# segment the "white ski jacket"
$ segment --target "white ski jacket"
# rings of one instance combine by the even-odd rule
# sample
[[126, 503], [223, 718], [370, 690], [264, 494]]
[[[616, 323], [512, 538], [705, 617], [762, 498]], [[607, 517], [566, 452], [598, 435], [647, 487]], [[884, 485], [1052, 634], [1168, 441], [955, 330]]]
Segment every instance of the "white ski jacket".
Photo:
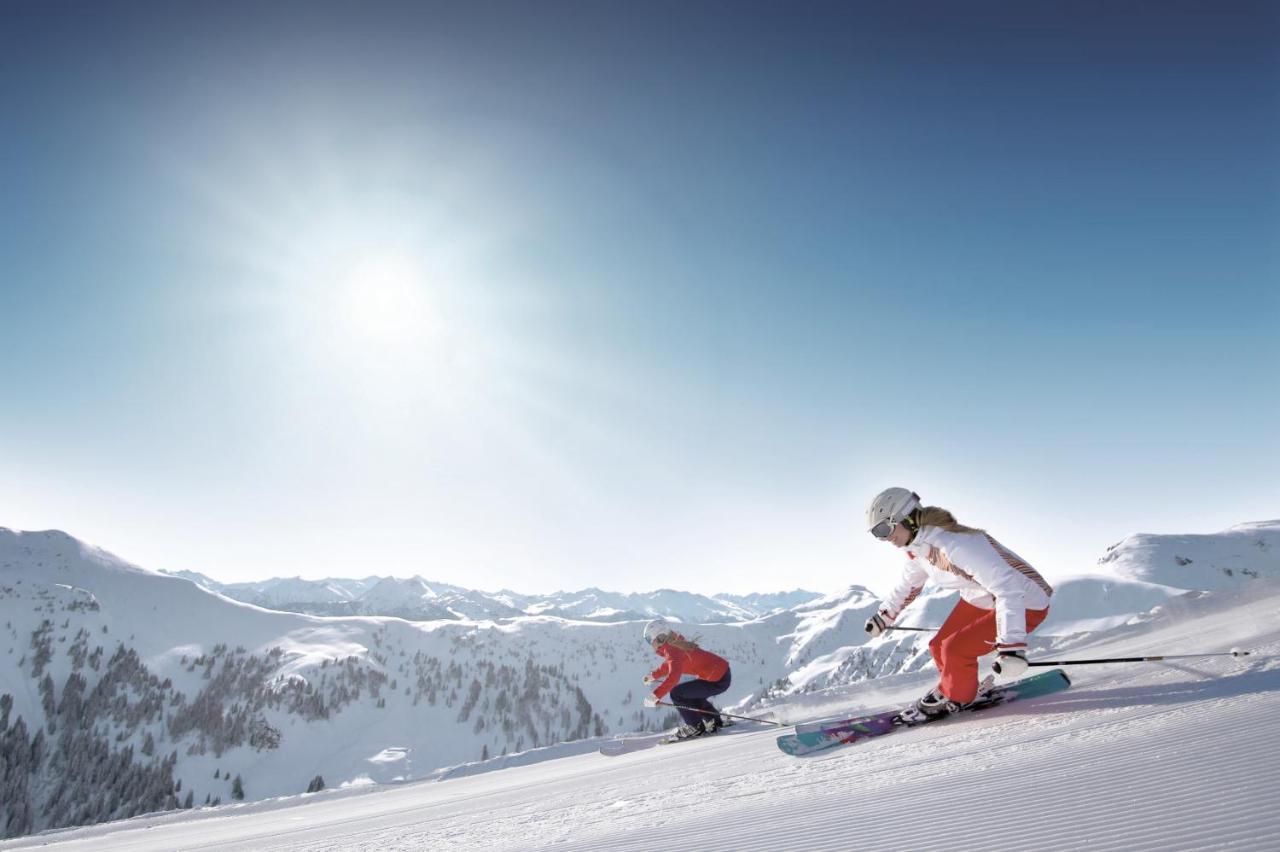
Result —
[[1027, 563], [984, 532], [968, 533], [949, 532], [933, 526], [921, 526], [913, 542], [906, 547], [908, 562], [900, 580], [880, 609], [893, 620], [920, 594], [928, 581], [942, 588], [958, 590], [964, 600], [977, 607], [996, 611], [997, 633], [997, 650], [1020, 649], [1026, 647], [1025, 611], [1047, 609], [1053, 592], [1050, 585]]

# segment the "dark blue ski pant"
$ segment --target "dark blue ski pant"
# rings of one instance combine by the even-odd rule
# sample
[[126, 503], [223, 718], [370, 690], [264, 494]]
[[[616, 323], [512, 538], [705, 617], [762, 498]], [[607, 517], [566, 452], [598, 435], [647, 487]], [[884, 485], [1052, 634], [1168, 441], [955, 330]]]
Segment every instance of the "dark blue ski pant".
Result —
[[[700, 721], [715, 720], [718, 724], [721, 720], [718, 711], [707, 698], [724, 693], [731, 685], [731, 671], [726, 669], [725, 674], [718, 680], [713, 682], [699, 679], [683, 682], [672, 689], [670, 695], [684, 723], [688, 725], [694, 725]], [[705, 712], [694, 712], [700, 710]]]

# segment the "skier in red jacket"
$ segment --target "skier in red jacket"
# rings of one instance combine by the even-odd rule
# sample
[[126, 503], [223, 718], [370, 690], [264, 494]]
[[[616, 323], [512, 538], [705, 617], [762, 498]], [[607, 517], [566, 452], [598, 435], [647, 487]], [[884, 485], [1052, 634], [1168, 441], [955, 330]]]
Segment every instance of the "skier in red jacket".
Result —
[[[726, 692], [731, 682], [730, 666], [725, 659], [700, 647], [677, 632], [670, 623], [660, 619], [646, 625], [644, 635], [657, 654], [664, 658], [663, 664], [643, 678], [644, 682], [662, 681], [644, 701], [646, 707], [656, 707], [660, 699], [669, 693], [684, 723], [676, 731], [676, 738], [684, 739], [714, 732], [725, 725], [723, 718], [707, 698]], [[696, 679], [680, 683], [683, 674], [693, 675]]]

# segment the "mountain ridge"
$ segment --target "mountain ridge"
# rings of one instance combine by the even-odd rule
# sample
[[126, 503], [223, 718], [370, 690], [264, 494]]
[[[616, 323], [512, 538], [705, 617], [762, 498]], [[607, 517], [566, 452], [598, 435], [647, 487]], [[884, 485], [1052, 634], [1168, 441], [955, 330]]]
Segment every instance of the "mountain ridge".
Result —
[[330, 578], [319, 580], [275, 577], [253, 582], [221, 583], [195, 571], [168, 572], [236, 600], [273, 609], [319, 615], [388, 615], [419, 620], [446, 618], [509, 618], [542, 614], [592, 621], [622, 621], [661, 617], [691, 623], [747, 621], [820, 597], [819, 593], [801, 589], [787, 591], [705, 595], [665, 588], [642, 592], [613, 592], [594, 587], [574, 591], [562, 590], [544, 594], [522, 593], [507, 589], [496, 592], [473, 590], [416, 576], [407, 578], [370, 576], [362, 579]]

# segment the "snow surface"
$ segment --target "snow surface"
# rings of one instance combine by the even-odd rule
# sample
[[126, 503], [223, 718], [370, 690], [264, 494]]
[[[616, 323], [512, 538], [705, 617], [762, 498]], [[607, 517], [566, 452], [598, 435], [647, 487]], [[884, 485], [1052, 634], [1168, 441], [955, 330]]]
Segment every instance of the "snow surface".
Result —
[[[210, 681], [190, 660], [234, 647], [259, 656], [281, 649], [272, 683], [332, 684], [338, 660], [355, 660], [363, 673], [383, 673], [391, 684], [311, 721], [268, 707], [263, 716], [281, 735], [278, 747], [191, 751], [193, 734], [172, 738], [156, 723], [104, 729], [114, 742], [139, 747], [149, 731], [162, 755], [174, 749], [183, 793], [229, 800], [229, 778], [243, 774], [248, 801], [41, 836], [110, 847], [139, 824], [162, 839], [155, 848], [262, 847], [266, 833], [327, 824], [333, 831], [280, 842], [284, 848], [419, 848], [437, 833], [449, 848], [517, 848], [582, 843], [624, 848], [673, 836], [656, 830], [672, 825], [710, 848], [926, 848], [944, 834], [928, 815], [964, 805], [965, 821], [1001, 836], [1019, 837], [1016, 828], [995, 828], [997, 808], [1042, 808], [1031, 821], [1054, 825], [1065, 799], [1081, 795], [1068, 781], [1093, 765], [1110, 767], [1106, 778], [1078, 782], [1124, 803], [1148, 797], [1139, 775], [1113, 764], [1107, 748], [1150, 773], [1171, 801], [1182, 802], [1182, 789], [1218, 794], [1217, 807], [1230, 811], [1231, 779], [1261, 777], [1276, 770], [1275, 674], [1268, 660], [1220, 658], [1129, 666], [1071, 668], [1078, 687], [1033, 706], [1008, 708], [797, 765], [773, 747], [772, 734], [743, 727], [709, 741], [606, 759], [596, 753], [601, 737], [564, 742], [563, 724], [535, 734], [502, 728], [491, 713], [483, 730], [451, 703], [410, 697], [417, 658], [460, 666], [459, 691], [483, 665], [551, 666], [554, 694], [578, 688], [609, 737], [658, 727], [669, 714], [641, 709], [639, 676], [657, 661], [638, 640], [637, 622], [597, 623], [546, 615], [494, 620], [405, 621], [397, 618], [328, 618], [266, 610], [211, 593], [189, 581], [140, 568], [59, 532], [21, 533], [0, 529], [0, 608], [8, 650], [0, 645], [0, 692], [13, 696], [13, 715], [37, 723], [45, 717], [31, 662], [33, 632], [46, 622], [53, 654], [46, 667], [59, 689], [73, 668], [68, 651], [82, 631], [109, 656], [117, 646], [135, 650], [149, 670], [192, 698]], [[1275, 652], [1280, 576], [1280, 521], [1240, 525], [1215, 536], [1132, 536], [1108, 550], [1093, 574], [1057, 580], [1051, 619], [1031, 636], [1033, 659], [1225, 650], [1235, 643]], [[736, 712], [796, 722], [901, 704], [932, 684], [926, 634], [897, 632], [869, 641], [861, 626], [880, 598], [857, 586], [762, 617], [690, 629], [734, 662], [734, 685], [723, 702]], [[1196, 762], [1217, 766], [1219, 754], [1239, 754], [1233, 739], [1214, 722], [1221, 718], [1250, 731], [1248, 759], [1218, 777], [1194, 778]], [[906, 612], [903, 626], [938, 625], [955, 599], [927, 593]], [[1109, 825], [1120, 837], [1164, 806], [1154, 800]], [[1264, 838], [1280, 850], [1274, 824], [1251, 815], [1245, 839]], [[818, 827], [843, 808], [858, 818], [828, 836]], [[1053, 776], [1043, 801], [1033, 796], [1036, 773]], [[317, 774], [331, 788], [317, 794], [300, 794]], [[482, 811], [493, 826], [470, 825], [465, 815]], [[890, 770], [880, 772], [863, 754], [881, 754]], [[1128, 846], [1088, 836], [1088, 845], [1120, 849]], [[935, 832], [911, 833], [922, 814]], [[936, 769], [942, 788], [919, 786]], [[794, 842], [776, 826], [807, 831]], [[746, 812], [758, 804], [772, 815], [757, 819]], [[1181, 848], [1213, 848], [1213, 841], [1186, 842]], [[1071, 798], [1067, 812], [1089, 812]]]
[[[1250, 657], [1219, 656], [1151, 663], [1069, 667], [1071, 690], [804, 758], [787, 757], [774, 746], [775, 729], [739, 728], [713, 738], [609, 758], [586, 750], [601, 741], [550, 747], [500, 771], [438, 773], [433, 780], [334, 791], [146, 817], [7, 841], [0, 850], [46, 846], [84, 850], [259, 849], [332, 850], [471, 849], [647, 850], [668, 845], [711, 850], [1014, 850], [1272, 850], [1280, 848], [1280, 811], [1274, 806], [1280, 752], [1280, 583], [1260, 581], [1242, 589], [1176, 599], [1137, 622], [1081, 639], [1060, 654], [1077, 659], [1224, 652], [1235, 646], [1256, 652]], [[930, 684], [932, 672], [914, 672], [795, 698], [772, 711], [789, 722], [880, 706], [913, 696]]]

